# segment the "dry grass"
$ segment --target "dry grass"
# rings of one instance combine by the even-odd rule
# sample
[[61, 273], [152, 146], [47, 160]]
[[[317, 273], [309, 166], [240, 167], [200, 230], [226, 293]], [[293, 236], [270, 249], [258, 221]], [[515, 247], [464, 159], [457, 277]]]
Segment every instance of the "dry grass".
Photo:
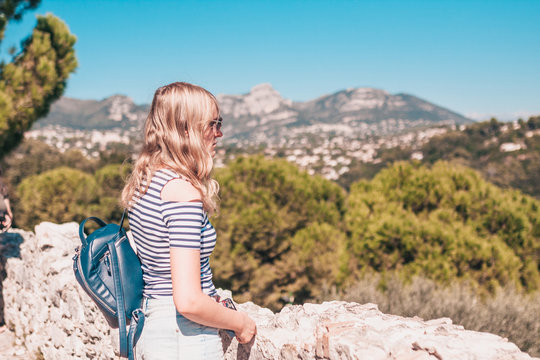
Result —
[[523, 351], [527, 352], [532, 356], [540, 356], [540, 291], [533, 294], [523, 294], [509, 286], [498, 290], [494, 296], [482, 296], [470, 286], [464, 283], [456, 283], [449, 287], [443, 287], [430, 280], [418, 277], [406, 284], [396, 277], [391, 277], [383, 281], [379, 275], [365, 278], [342, 293], [337, 293], [333, 291], [326, 291], [318, 301], [333, 300], [342, 300], [361, 303], [376, 303], [382, 312], [410, 317], [418, 316], [426, 320], [444, 317], [452, 318], [453, 323], [463, 325], [466, 329], [493, 333], [506, 338], [513, 342]]

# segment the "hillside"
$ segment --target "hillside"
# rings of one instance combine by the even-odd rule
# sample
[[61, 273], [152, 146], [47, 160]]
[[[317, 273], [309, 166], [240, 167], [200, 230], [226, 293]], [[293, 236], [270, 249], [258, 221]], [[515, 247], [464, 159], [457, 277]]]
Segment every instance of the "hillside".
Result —
[[[392, 95], [382, 90], [367, 88], [348, 89], [305, 102], [295, 102], [284, 98], [269, 84], [261, 84], [252, 88], [249, 93], [240, 95], [229, 95], [221, 94], [217, 96], [224, 119], [225, 144], [253, 145], [258, 146], [262, 144], [271, 145], [281, 144], [285, 141], [296, 141], [307, 138], [319, 141], [339, 135], [351, 139], [363, 139], [375, 136], [394, 135], [420, 128], [444, 125], [470, 123], [470, 120], [456, 113], [411, 95], [405, 94]], [[49, 115], [34, 125], [34, 130], [46, 128], [57, 127], [74, 130], [128, 130], [135, 133], [140, 128], [148, 109], [148, 105], [135, 105], [131, 99], [125, 96], [117, 95], [98, 101], [62, 98], [52, 106]]]
[[526, 121], [520, 121], [513, 123], [500, 122], [495, 119], [479, 123], [470, 124], [453, 130], [449, 129], [428, 139], [424, 144], [412, 144], [393, 147], [381, 148], [374, 156], [374, 161], [368, 162], [354, 161], [350, 166], [350, 171], [341, 176], [338, 182], [347, 189], [351, 183], [361, 178], [370, 179], [379, 171], [390, 163], [401, 160], [416, 159], [425, 164], [432, 164], [440, 160], [450, 161], [470, 167], [479, 171], [485, 179], [503, 188], [514, 188], [536, 197], [540, 197], [540, 183], [536, 180], [540, 178], [540, 116], [530, 118]]
[[[406, 129], [437, 125], [470, 123], [470, 120], [456, 113], [411, 95], [405, 94], [392, 95], [382, 90], [367, 88], [347, 89], [306, 102], [295, 102], [284, 98], [269, 84], [261, 84], [252, 88], [250, 92], [242, 95], [217, 95], [225, 121], [223, 128], [229, 142], [244, 140], [277, 144], [283, 135], [288, 138], [292, 135], [333, 133], [346, 135], [352, 138], [364, 138], [368, 136], [390, 135], [402, 132]], [[116, 95], [100, 101], [82, 100], [63, 98], [53, 104], [47, 117], [39, 121], [33, 128], [37, 129], [52, 126], [60, 126], [73, 129], [88, 130], [140, 127], [148, 110], [149, 105], [136, 105], [129, 97]]]
[[149, 107], [145, 105], [137, 105], [128, 97], [120, 95], [115, 95], [99, 101], [91, 100], [82, 100], [63, 97], [53, 104], [48, 115], [34, 124], [32, 130], [50, 127], [58, 127], [75, 130], [98, 130], [131, 129], [136, 131], [145, 119]]
[[516, 123], [502, 123], [495, 120], [468, 126], [462, 131], [454, 131], [433, 138], [421, 148], [424, 163], [433, 163], [441, 159], [455, 161], [480, 171], [487, 180], [499, 186], [506, 188], [510, 187], [519, 189], [528, 194], [540, 197], [540, 146], [540, 116], [532, 117], [527, 121], [520, 121]]
[[308, 138], [312, 141], [322, 141], [338, 135], [348, 139], [364, 139], [374, 136], [394, 135], [420, 128], [444, 125], [470, 123], [470, 120], [456, 113], [408, 94], [398, 94], [394, 95], [382, 90], [370, 88], [360, 88], [344, 90], [305, 102], [295, 102], [282, 98], [270, 84], [260, 84], [251, 89], [250, 93], [241, 95], [218, 95], [225, 121], [224, 130], [230, 140], [244, 143], [275, 145], [288, 141], [299, 141]]

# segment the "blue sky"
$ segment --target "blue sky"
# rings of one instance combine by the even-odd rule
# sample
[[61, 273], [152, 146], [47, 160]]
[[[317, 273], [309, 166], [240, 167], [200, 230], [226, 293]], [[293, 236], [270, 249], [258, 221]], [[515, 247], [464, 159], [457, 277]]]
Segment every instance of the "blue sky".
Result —
[[439, 1], [435, 0], [307, 1], [290, 0], [286, 1], [148, 0], [43, 0], [39, 8], [27, 14], [21, 23], [10, 23], [1, 50], [5, 60], [8, 47], [19, 44], [35, 24], [35, 15], [51, 12], [65, 21], [78, 39], [76, 46], [79, 67], [69, 80], [66, 96], [84, 99], [102, 99], [113, 94], [126, 94], [137, 103], [149, 103], [156, 87], [177, 80], [196, 83], [215, 93], [239, 94], [248, 92], [256, 83], [269, 82], [284, 97], [297, 101], [304, 101], [351, 87], [374, 87], [393, 93], [409, 93], [460, 113], [483, 119], [493, 115], [505, 120], [540, 113], [540, 0]]

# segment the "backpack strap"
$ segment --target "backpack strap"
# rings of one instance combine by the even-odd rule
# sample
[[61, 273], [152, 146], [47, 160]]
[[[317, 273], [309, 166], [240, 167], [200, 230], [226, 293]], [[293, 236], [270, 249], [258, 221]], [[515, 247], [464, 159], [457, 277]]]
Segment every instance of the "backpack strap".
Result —
[[[122, 340], [127, 341], [127, 356], [129, 360], [134, 360], [135, 353], [134, 350], [140, 336], [144, 327], [145, 315], [142, 309], [140, 308], [133, 311], [130, 322], [129, 331], [127, 337], [120, 332], [120, 341], [121, 353], [123, 348]], [[120, 226], [119, 232], [123, 231], [123, 225], [126, 215], [127, 211], [124, 209], [119, 226]], [[120, 309], [120, 306], [117, 307]], [[122, 328], [125, 329], [125, 326]]]
[[125, 308], [124, 295], [122, 287], [118, 264], [118, 259], [116, 250], [114, 242], [109, 242], [108, 247], [110, 252], [111, 260], [111, 266], [115, 290], [116, 296], [117, 308], [117, 312], [119, 329], [120, 351], [120, 357], [128, 357], [128, 347], [126, 327], [126, 317]]
[[86, 235], [84, 232], [84, 227], [87, 221], [90, 220], [94, 221], [96, 223], [101, 227], [103, 227], [107, 225], [104, 221], [99, 218], [95, 217], [89, 217], [84, 220], [81, 223], [79, 227], [79, 236], [83, 246], [87, 246]]
[[117, 311], [119, 330], [120, 357], [126, 357], [130, 360], [134, 360], [134, 349], [143, 329], [145, 317], [144, 313], [141, 308], [133, 311], [128, 334], [126, 327], [127, 323], [124, 296], [118, 264], [118, 258], [114, 241], [107, 243], [111, 258], [111, 267], [116, 295]]
[[121, 232], [123, 228], [123, 224], [125, 219], [127, 210], [125, 209], [124, 208], [119, 226], [120, 230], [118, 231]]
[[137, 309], [133, 311], [130, 324], [128, 336], [128, 360], [134, 360], [134, 354], [135, 356], [134, 350], [138, 340], [142, 332], [143, 326], [144, 328], [145, 315], [142, 309]]

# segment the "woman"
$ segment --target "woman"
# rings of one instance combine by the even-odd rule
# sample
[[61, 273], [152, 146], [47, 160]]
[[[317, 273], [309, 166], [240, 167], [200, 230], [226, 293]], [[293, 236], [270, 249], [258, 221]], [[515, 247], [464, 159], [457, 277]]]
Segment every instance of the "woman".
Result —
[[214, 96], [203, 88], [187, 83], [176, 82], [159, 88], [155, 93], [149, 114], [145, 122], [143, 147], [122, 195], [123, 205], [129, 209], [129, 223], [143, 268], [145, 309], [146, 318], [142, 334], [136, 346], [137, 359], [223, 359], [222, 343], [218, 333], [219, 328], [233, 330], [240, 344], [249, 342], [256, 333], [256, 324], [247, 314], [226, 308], [216, 301], [216, 291], [212, 281], [212, 272], [209, 265], [209, 258], [216, 241], [216, 234], [207, 217], [216, 211], [219, 186], [210, 176], [213, 164], [217, 139], [222, 136], [218, 104]]

